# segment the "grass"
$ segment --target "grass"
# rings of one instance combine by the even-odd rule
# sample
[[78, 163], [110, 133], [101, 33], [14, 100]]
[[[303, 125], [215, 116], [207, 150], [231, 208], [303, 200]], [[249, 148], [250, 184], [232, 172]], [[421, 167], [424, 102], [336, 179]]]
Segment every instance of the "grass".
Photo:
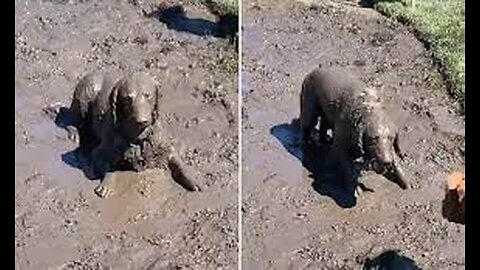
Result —
[[238, 16], [238, 12], [239, 6], [238, 1], [240, 0], [201, 0], [212, 12], [213, 13], [219, 16], [223, 16], [229, 14]]
[[439, 65], [441, 73], [443, 74], [448, 84], [450, 92], [459, 100], [464, 108], [465, 94], [465, 0], [414, 0], [415, 6], [412, 6], [412, 0], [379, 0], [374, 7], [379, 11], [384, 14], [395, 18], [413, 27], [422, 41], [426, 44], [427, 48]]
[[219, 23], [222, 27], [225, 34], [238, 51], [238, 26], [239, 4], [238, 4], [240, 0], [200, 0], [209, 10], [219, 18]]
[[[239, 4], [238, 2], [242, 0], [187, 0], [183, 2], [186, 3], [192, 3], [205, 5], [212, 13], [218, 16], [233, 15], [238, 16]], [[157, 3], [160, 4], [167, 1], [168, 0], [158, 0]]]

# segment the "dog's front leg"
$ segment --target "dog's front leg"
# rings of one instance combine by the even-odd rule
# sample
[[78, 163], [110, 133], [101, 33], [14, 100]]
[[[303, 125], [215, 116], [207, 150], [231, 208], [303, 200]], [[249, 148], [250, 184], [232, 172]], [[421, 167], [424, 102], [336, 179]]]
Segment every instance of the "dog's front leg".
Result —
[[104, 198], [108, 197], [114, 193], [114, 188], [116, 180], [116, 176], [115, 172], [107, 172], [103, 178], [101, 183], [94, 189], [94, 191], [99, 197]]
[[109, 148], [109, 143], [102, 141], [92, 152], [91, 157], [92, 163], [92, 167], [94, 174], [98, 177], [103, 177], [111, 168], [111, 158], [112, 154], [110, 152], [113, 150]]

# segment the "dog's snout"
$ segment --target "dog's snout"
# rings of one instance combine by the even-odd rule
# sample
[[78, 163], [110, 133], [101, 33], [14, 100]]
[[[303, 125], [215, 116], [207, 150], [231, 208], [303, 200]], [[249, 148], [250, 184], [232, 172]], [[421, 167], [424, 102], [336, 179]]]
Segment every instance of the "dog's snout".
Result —
[[145, 118], [141, 118], [143, 119], [139, 119], [138, 122], [140, 124], [143, 126], [145, 126], [149, 124], [149, 119]]
[[145, 124], [149, 122], [151, 118], [150, 115], [150, 113], [144, 112], [138, 112], [140, 113], [136, 114], [136, 120], [138, 123]]
[[379, 174], [383, 174], [387, 172], [392, 170], [394, 165], [393, 162], [388, 161], [384, 161], [377, 159], [375, 159], [372, 164], [374, 171], [375, 171]]
[[136, 107], [135, 105], [134, 115], [136, 122], [140, 124], [148, 124], [151, 120], [152, 116], [151, 115], [152, 112], [151, 111], [146, 104], [139, 103]]

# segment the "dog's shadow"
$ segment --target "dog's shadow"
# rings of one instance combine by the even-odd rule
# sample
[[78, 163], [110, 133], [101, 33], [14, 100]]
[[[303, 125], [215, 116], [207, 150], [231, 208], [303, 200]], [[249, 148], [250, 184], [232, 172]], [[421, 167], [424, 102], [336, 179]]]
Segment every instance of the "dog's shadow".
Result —
[[367, 258], [363, 265], [363, 270], [386, 269], [395, 269], [416, 270], [421, 270], [421, 268], [411, 259], [407, 257], [400, 254], [398, 250], [387, 250], [373, 259]]
[[182, 5], [175, 5], [169, 7], [157, 9], [145, 15], [150, 18], [156, 18], [167, 25], [168, 28], [181, 32], [185, 32], [201, 36], [213, 36], [219, 38], [226, 38], [232, 35], [237, 29], [238, 18], [230, 14], [220, 17], [219, 21], [215, 22], [200, 18], [188, 18]]
[[[89, 180], [98, 180], [101, 178], [94, 174], [89, 168], [89, 164], [82, 155], [82, 150], [80, 146], [75, 149], [62, 154], [61, 157], [62, 161], [68, 165], [75, 168], [80, 169]], [[74, 127], [74, 123], [72, 115], [68, 107], [60, 107], [55, 117], [54, 122], [58, 127], [66, 130]]]
[[332, 156], [331, 149], [329, 145], [314, 144], [302, 149], [299, 143], [300, 127], [298, 119], [294, 119], [290, 124], [287, 123], [274, 126], [270, 131], [272, 135], [280, 141], [287, 151], [301, 161], [303, 166], [310, 172], [310, 177], [313, 178], [312, 188], [322, 195], [330, 197], [342, 208], [350, 208], [356, 206], [356, 198], [354, 194], [354, 188], [350, 188], [346, 189], [344, 183], [357, 184], [358, 174], [354, 174], [353, 179], [346, 179], [349, 181], [342, 181], [336, 165], [332, 160]]

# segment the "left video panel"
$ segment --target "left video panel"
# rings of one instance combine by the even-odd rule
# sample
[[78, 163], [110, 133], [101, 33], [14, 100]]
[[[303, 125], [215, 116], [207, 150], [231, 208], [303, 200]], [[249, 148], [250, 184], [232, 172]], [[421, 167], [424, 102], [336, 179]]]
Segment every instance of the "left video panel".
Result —
[[106, 1], [15, 1], [15, 264], [18, 269], [236, 269], [238, 265], [238, 47], [238, 3], [234, 1]]

